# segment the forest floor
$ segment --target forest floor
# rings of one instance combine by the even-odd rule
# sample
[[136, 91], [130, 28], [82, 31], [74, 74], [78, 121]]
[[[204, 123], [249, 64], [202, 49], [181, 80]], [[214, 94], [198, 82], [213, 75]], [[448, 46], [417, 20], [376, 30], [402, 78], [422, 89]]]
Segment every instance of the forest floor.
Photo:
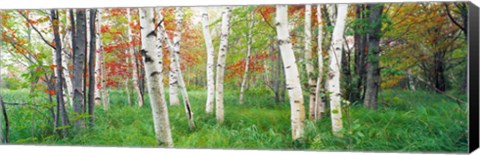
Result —
[[[459, 104], [441, 95], [425, 91], [418, 91], [414, 92], [397, 89], [388, 89], [381, 92], [379, 107], [377, 111], [366, 109], [359, 105], [344, 106], [343, 110], [345, 131], [343, 138], [336, 138], [331, 133], [331, 124], [328, 112], [326, 118], [314, 123], [307, 120], [306, 125], [304, 144], [291, 143], [290, 128], [290, 111], [288, 101], [278, 106], [274, 102], [274, 98], [270, 92], [250, 90], [246, 93], [244, 105], [238, 105], [238, 92], [225, 92], [225, 122], [220, 125], [216, 123], [215, 116], [205, 114], [206, 91], [190, 91], [189, 95], [197, 128], [193, 131], [189, 130], [183, 105], [169, 107], [170, 122], [174, 144], [176, 148], [214, 148], [287, 150], [294, 149], [319, 150], [385, 151], [408, 152], [466, 152], [468, 148], [468, 131], [467, 108], [465, 104]], [[7, 110], [10, 121], [10, 144], [40, 144], [63, 145], [104, 146], [155, 147], [157, 143], [154, 135], [151, 111], [148, 100], [142, 109], [135, 105], [126, 105], [127, 95], [122, 91], [110, 91], [111, 108], [105, 112], [101, 106], [97, 106], [95, 110], [95, 127], [63, 138], [54, 136], [51, 125], [45, 120], [50, 119], [48, 111], [38, 106], [29, 106], [7, 105]], [[28, 102], [28, 90], [0, 90], [5, 102]], [[43, 99], [30, 100], [29, 104], [35, 104], [46, 101], [44, 96]]]

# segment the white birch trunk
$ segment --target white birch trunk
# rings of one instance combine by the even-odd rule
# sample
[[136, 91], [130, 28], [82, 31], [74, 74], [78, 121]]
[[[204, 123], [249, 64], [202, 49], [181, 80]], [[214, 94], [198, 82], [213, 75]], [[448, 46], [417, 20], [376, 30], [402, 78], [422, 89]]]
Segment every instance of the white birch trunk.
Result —
[[276, 26], [278, 41], [282, 59], [284, 64], [285, 75], [286, 81], [286, 87], [287, 87], [290, 100], [291, 112], [291, 124], [292, 138], [294, 141], [302, 138], [304, 134], [305, 119], [305, 115], [304, 102], [298, 69], [295, 60], [294, 52], [289, 38], [288, 19], [288, 5], [276, 5]]
[[[178, 96], [179, 78], [177, 73], [179, 72], [180, 68], [177, 68], [177, 67], [174, 62], [177, 54], [177, 52], [173, 52], [180, 49], [180, 46], [181, 45], [177, 44], [177, 40], [179, 44], [180, 37], [178, 34], [178, 37], [175, 30], [173, 40], [174, 44], [173, 45], [174, 51], [170, 51], [170, 64], [169, 69], [170, 67], [169, 76], [169, 97], [170, 105], [179, 105], [179, 101], [180, 103]], [[177, 22], [178, 25], [179, 19], [181, 24], [181, 19], [176, 18], [176, 24]], [[178, 10], [176, 10], [176, 17], [178, 16]], [[158, 13], [161, 14], [161, 12]]]
[[[144, 103], [143, 102], [143, 96], [142, 96], [138, 81], [138, 73], [136, 57], [134, 52], [134, 48], [133, 46], [128, 49], [131, 57], [133, 66], [132, 69], [132, 77], [133, 85], [137, 95], [137, 100], [139, 107], [142, 107]], [[132, 35], [130, 24], [127, 25], [129, 25], [127, 30], [128, 36], [128, 41], [130, 44], [133, 40], [133, 33]], [[130, 7], [127, 10], [127, 20], [129, 24], [131, 21]]]
[[309, 100], [309, 117], [312, 121], [313, 120], [315, 115], [315, 100], [316, 100], [315, 96], [316, 80], [314, 76], [314, 70], [312, 57], [313, 53], [311, 47], [311, 39], [312, 41], [311, 32], [311, 5], [305, 5], [305, 22], [304, 26], [305, 40], [305, 57], [307, 76], [308, 80]]
[[[71, 107], [73, 104], [73, 89], [72, 80], [70, 74], [70, 68], [69, 70], [67, 61], [70, 60], [68, 56], [67, 58], [66, 52], [69, 52], [70, 54], [70, 47], [66, 47], [66, 48], [62, 54], [62, 67], [64, 72], [63, 73], [66, 85], [66, 89], [64, 93], [64, 97], [68, 98], [64, 101], [67, 101]], [[65, 40], [69, 40], [71, 39], [67, 39]], [[71, 32], [66, 32], [69, 33]], [[66, 35], [69, 36], [71, 35]]]
[[[161, 35], [161, 39], [166, 42], [168, 50], [171, 51], [175, 51], [174, 46], [175, 46], [169, 38], [170, 38], [167, 33], [165, 28], [163, 20], [163, 16], [160, 9], [158, 9], [157, 13], [159, 21], [162, 21], [159, 26], [158, 29], [158, 33], [160, 37]], [[179, 103], [178, 96], [178, 81], [173, 82], [171, 77], [170, 75], [169, 81], [169, 86], [173, 86], [171, 84], [177, 85], [175, 88], [173, 88], [169, 87], [169, 89], [174, 89], [173, 91], [176, 92], [177, 95], [170, 96], [172, 92], [169, 90], [169, 93], [170, 105], [178, 105]], [[173, 56], [174, 55], [171, 55], [171, 62], [175, 61], [173, 59], [172, 61]], [[170, 67], [172, 67], [173, 63], [170, 63]], [[170, 71], [172, 71], [172, 68], [170, 68]], [[173, 53], [172, 53], [171, 54], [175, 54]], [[173, 74], [169, 74], [171, 75]], [[176, 76], [175, 77], [176, 79]]]
[[[98, 31], [97, 41], [99, 48], [98, 47], [100, 53], [99, 55], [100, 69], [101, 83], [100, 81], [101, 89], [100, 87], [101, 97], [102, 103], [105, 110], [108, 110], [109, 108], [109, 98], [108, 91], [106, 85], [107, 76], [106, 76], [105, 59], [105, 53], [102, 48], [101, 35], [100, 31]], [[102, 21], [102, 20], [100, 12], [99, 15], [96, 19], [98, 19], [98, 23], [97, 24], [100, 29]]]
[[[145, 64], [145, 71], [147, 83], [147, 87], [150, 99], [153, 118], [155, 132], [157, 141], [161, 145], [165, 145], [168, 147], [173, 147], [173, 144], [170, 127], [168, 116], [168, 112], [167, 105], [164, 99], [163, 84], [163, 74], [162, 59], [163, 55], [161, 49], [162, 51], [162, 44], [158, 44], [157, 40], [157, 48], [155, 48], [155, 44], [156, 34], [154, 27], [154, 12], [153, 8], [139, 8], [141, 30], [142, 52], [144, 56], [143, 60]], [[161, 41], [161, 38], [156, 39]]]
[[249, 63], [251, 50], [251, 45], [253, 41], [252, 38], [252, 34], [254, 23], [254, 13], [252, 10], [251, 16], [251, 20], [249, 26], [248, 38], [247, 49], [247, 54], [245, 62], [245, 71], [242, 80], [240, 91], [240, 96], [239, 103], [242, 104], [244, 103], [244, 92], [245, 86], [248, 76]]
[[217, 63], [216, 84], [216, 90], [215, 94], [216, 102], [216, 118], [219, 123], [222, 123], [224, 120], [224, 105], [223, 101], [224, 99], [224, 74], [226, 62], [226, 55], [228, 47], [228, 38], [229, 34], [230, 24], [231, 7], [227, 6], [222, 12], [222, 16], [220, 45]]
[[318, 42], [317, 40], [318, 47], [317, 51], [318, 59], [318, 75], [316, 83], [315, 98], [316, 98], [315, 103], [314, 120], [318, 120], [322, 118], [325, 111], [325, 104], [322, 99], [321, 94], [323, 89], [323, 85], [321, 85], [321, 83], [323, 79], [323, 53], [323, 26], [323, 22], [321, 9], [321, 5], [317, 5], [317, 10], [318, 30]]
[[338, 4], [338, 12], [332, 37], [332, 47], [329, 51], [329, 68], [327, 84], [327, 90], [329, 95], [330, 101], [330, 108], [332, 123], [332, 130], [335, 135], [340, 137], [344, 136], [340, 132], [343, 127], [341, 104], [342, 101], [340, 89], [341, 61], [342, 58], [341, 55], [343, 43], [343, 35], [345, 27], [345, 22], [347, 14], [347, 10], [348, 6], [347, 4]]
[[180, 42], [181, 38], [183, 21], [182, 22], [183, 17], [183, 13], [181, 7], [177, 7], [175, 11], [176, 11], [175, 20], [176, 18], [176, 28], [174, 34], [174, 51], [169, 51], [171, 52], [174, 59], [171, 63], [171, 64], [175, 65], [175, 69], [179, 69], [175, 72], [178, 79], [178, 84], [180, 87], [183, 99], [185, 110], [189, 124], [190, 129], [194, 129], [195, 125], [194, 121], [193, 114], [190, 103], [187, 90], [185, 84], [180, 67]]
[[68, 29], [68, 26], [71, 26], [68, 21], [69, 13], [68, 9], [67, 11], [66, 9], [65, 20], [65, 27], [67, 30], [67, 32], [65, 34], [62, 45], [64, 45], [63, 52], [61, 53], [62, 59], [62, 63], [63, 73], [66, 85], [66, 90], [65, 88], [66, 93], [64, 93], [64, 96], [69, 100], [63, 100], [68, 102], [71, 107], [73, 104], [73, 89], [72, 80], [70, 74], [70, 70], [68, 67], [68, 60], [72, 60], [68, 57], [67, 58], [67, 53], [72, 56], [71, 49], [72, 44], [71, 39], [71, 29]]
[[102, 26], [100, 22], [102, 16], [101, 11], [101, 9], [97, 9], [96, 26], [96, 49], [97, 51], [95, 52], [96, 56], [95, 55], [96, 60], [95, 69], [95, 81], [97, 82], [95, 85], [95, 92], [94, 101], [95, 105], [99, 105], [101, 104], [101, 100], [100, 96], [101, 88], [99, 84], [97, 83], [104, 83], [102, 82], [101, 69], [101, 64], [103, 60], [103, 56], [101, 46], [101, 36], [100, 38], [101, 30], [101, 26]]
[[214, 68], [214, 54], [215, 56], [212, 40], [211, 34], [208, 26], [209, 24], [209, 20], [208, 16], [207, 7], [202, 7], [202, 21], [203, 33], [205, 41], [207, 53], [207, 65], [206, 69], [207, 75], [207, 94], [206, 109], [206, 113], [212, 113], [213, 111], [215, 93]]

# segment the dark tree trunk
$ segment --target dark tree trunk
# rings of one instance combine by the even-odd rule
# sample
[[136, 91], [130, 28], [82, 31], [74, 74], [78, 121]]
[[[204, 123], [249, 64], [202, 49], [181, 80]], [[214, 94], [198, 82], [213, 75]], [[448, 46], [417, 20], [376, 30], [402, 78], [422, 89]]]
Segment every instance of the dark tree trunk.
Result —
[[[145, 102], [144, 96], [145, 92], [145, 70], [143, 66], [144, 65], [143, 61], [139, 60], [136, 58], [138, 66], [139, 78], [138, 77], [139, 83], [139, 85], [140, 91], [142, 95], [142, 100]], [[142, 57], [145, 57], [144, 53], [140, 53]]]
[[433, 75], [430, 76], [433, 78], [433, 81], [435, 88], [442, 92], [445, 92], [446, 88], [445, 66], [444, 62], [445, 52], [443, 51], [439, 51], [435, 53], [434, 54], [434, 62]]
[[84, 64], [86, 47], [86, 20], [85, 9], [76, 9], [76, 30], [74, 38], [75, 38], [74, 57], [74, 66], [73, 73], [74, 77], [72, 82], [73, 86], [74, 94], [73, 98], [74, 102], [73, 107], [76, 119], [74, 122], [74, 127], [77, 129], [83, 128], [85, 126], [84, 119], [79, 118], [84, 112], [84, 92], [82, 87], [84, 78], [83, 68]]
[[57, 119], [60, 117], [62, 127], [61, 132], [62, 133], [64, 137], [66, 133], [66, 128], [62, 128], [68, 125], [68, 117], [63, 99], [63, 89], [62, 85], [64, 82], [63, 83], [63, 78], [62, 59], [61, 53], [62, 51], [62, 44], [60, 38], [58, 21], [59, 23], [58, 15], [58, 11], [56, 10], [51, 10], [52, 26], [53, 26], [54, 36], [55, 47], [56, 61], [55, 59], [57, 66], [56, 65], [57, 75], [56, 90], [57, 108]]
[[273, 68], [272, 66], [273, 75], [272, 73], [273, 86], [273, 90], [275, 95], [275, 102], [276, 104], [280, 104], [280, 75], [281, 77], [280, 73], [279, 75], [281, 68], [278, 67], [281, 62], [281, 58], [277, 55], [281, 53], [276, 51], [273, 45], [271, 45], [270, 48], [271, 49], [270, 52], [273, 61], [276, 56], [276, 60], [272, 63]]
[[[366, 62], [367, 61], [366, 56], [368, 51], [367, 48], [368, 48], [367, 43], [367, 39], [368, 33], [365, 32], [366, 28], [366, 26], [361, 24], [356, 27], [357, 32], [355, 32], [354, 38], [355, 46], [354, 44], [355, 54], [355, 63], [356, 83], [355, 89], [352, 93], [352, 101], [362, 100], [364, 97], [365, 93], [366, 73], [367, 75]], [[359, 4], [358, 6], [357, 4], [356, 16], [357, 20], [364, 20], [366, 19], [365, 14], [367, 9], [364, 5], [366, 4]]]
[[346, 46], [343, 46], [341, 55], [342, 59], [341, 60], [341, 70], [342, 72], [341, 81], [344, 81], [343, 86], [344, 84], [343, 88], [345, 88], [345, 92], [341, 94], [343, 94], [343, 98], [344, 98], [347, 100], [351, 101], [353, 97], [352, 97], [355, 92], [354, 87], [352, 83], [351, 73], [350, 64], [350, 55], [348, 50]]
[[369, 108], [373, 109], [377, 109], [377, 104], [378, 92], [380, 88], [380, 77], [379, 56], [380, 50], [379, 46], [381, 35], [381, 28], [382, 22], [381, 17], [383, 9], [384, 4], [368, 4], [370, 7], [368, 22], [371, 27], [369, 31], [368, 42], [368, 49], [367, 64], [368, 62], [367, 69], [367, 75], [365, 96], [364, 101], [364, 105]]
[[95, 105], [94, 101], [95, 93], [95, 84], [96, 84], [94, 71], [95, 73], [95, 67], [96, 61], [95, 63], [96, 57], [96, 24], [95, 20], [97, 11], [97, 9], [91, 9], [90, 12], [90, 24], [90, 31], [89, 29], [90, 37], [90, 44], [89, 65], [89, 78], [88, 99], [88, 107], [89, 121], [89, 125], [92, 126], [94, 125], [94, 111]]

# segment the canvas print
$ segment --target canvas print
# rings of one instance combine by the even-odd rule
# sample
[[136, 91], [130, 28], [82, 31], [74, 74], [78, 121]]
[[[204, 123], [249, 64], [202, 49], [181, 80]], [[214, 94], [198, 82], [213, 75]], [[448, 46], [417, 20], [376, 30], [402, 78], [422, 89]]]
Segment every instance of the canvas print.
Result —
[[335, 151], [416, 152], [468, 152], [468, 146], [468, 46], [467, 42], [468, 2], [417, 2], [410, 3], [320, 4], [187, 7], [97, 8], [27, 10], [1, 10], [0, 75], [0, 143], [5, 144], [146, 147]]

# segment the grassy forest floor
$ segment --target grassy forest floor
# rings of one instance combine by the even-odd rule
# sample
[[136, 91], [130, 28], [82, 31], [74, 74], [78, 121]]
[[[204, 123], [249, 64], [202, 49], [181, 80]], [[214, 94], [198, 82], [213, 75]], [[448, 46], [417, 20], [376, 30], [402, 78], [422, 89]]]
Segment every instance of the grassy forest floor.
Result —
[[[389, 89], [381, 91], [380, 108], [376, 111], [366, 109], [359, 105], [344, 107], [344, 119], [345, 135], [342, 139], [334, 137], [331, 133], [331, 124], [328, 113], [327, 117], [316, 123], [306, 122], [305, 144], [291, 144], [290, 127], [290, 112], [288, 102], [278, 105], [274, 105], [274, 97], [267, 91], [261, 91], [249, 90], [246, 94], [244, 105], [238, 105], [238, 92], [225, 92], [225, 122], [221, 125], [217, 124], [214, 116], [209, 116], [204, 112], [206, 96], [206, 91], [193, 91], [189, 92], [197, 129], [193, 131], [189, 130], [183, 105], [177, 106], [169, 106], [170, 121], [175, 148], [223, 148], [246, 149], [280, 149], [335, 150], [416, 152], [420, 151], [437, 152], [466, 152], [468, 148], [468, 129], [466, 105], [460, 105], [441, 95], [425, 91], [418, 91], [414, 92], [397, 89]], [[112, 108], [105, 112], [102, 107], [97, 106], [95, 110], [96, 117], [95, 126], [87, 131], [83, 131], [63, 139], [53, 135], [52, 129], [46, 120], [50, 118], [46, 110], [29, 106], [7, 105], [7, 111], [10, 118], [10, 143], [15, 144], [43, 144], [66, 145], [156, 147], [151, 112], [148, 100], [143, 108], [126, 104], [127, 97], [123, 91], [112, 91], [110, 98]], [[0, 90], [5, 102], [27, 102], [28, 90]]]

